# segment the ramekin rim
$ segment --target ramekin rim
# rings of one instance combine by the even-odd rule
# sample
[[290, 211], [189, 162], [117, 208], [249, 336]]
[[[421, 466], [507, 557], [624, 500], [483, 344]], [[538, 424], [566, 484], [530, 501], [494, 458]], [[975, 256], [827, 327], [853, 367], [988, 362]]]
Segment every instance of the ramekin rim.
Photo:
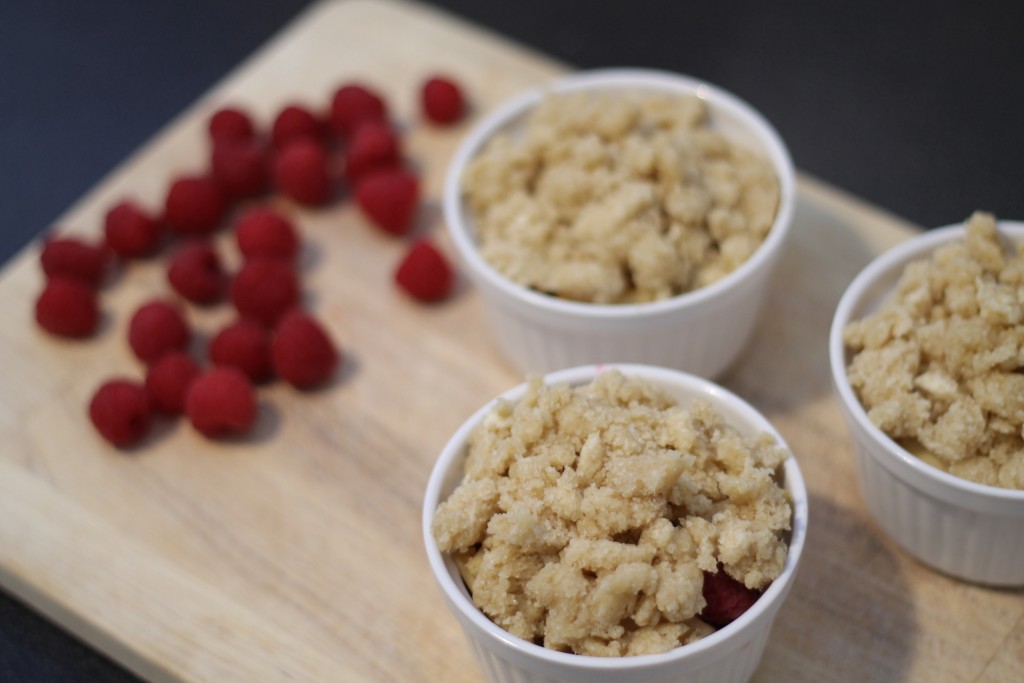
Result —
[[790, 454], [783, 466], [793, 509], [793, 522], [783, 572], [769, 586], [752, 607], [734, 622], [699, 640], [659, 654], [613, 657], [579, 655], [554, 651], [516, 637], [492, 622], [459, 589], [448, 572], [444, 554], [440, 552], [432, 536], [431, 525], [435, 511], [440, 502], [440, 491], [449, 471], [462, 452], [470, 432], [493, 408], [499, 400], [515, 400], [526, 391], [526, 382], [519, 384], [487, 402], [462, 423], [444, 447], [430, 474], [423, 504], [422, 525], [425, 546], [432, 572], [441, 589], [462, 615], [470, 620], [490, 638], [525, 656], [533, 657], [551, 664], [581, 670], [612, 670], [653, 668], [704, 657], [715, 661], [713, 650], [722, 643], [754, 627], [756, 621], [785, 598], [795, 578], [806, 540], [809, 512], [809, 494], [795, 455], [779, 432], [763, 414], [742, 398], [710, 380], [675, 369], [636, 363], [611, 363], [576, 366], [544, 375], [544, 383], [583, 383], [608, 370], [618, 370], [627, 376], [637, 376], [649, 379], [660, 377], [665, 384], [671, 383], [719, 402], [724, 401], [744, 415], [744, 421], [751, 420], [755, 428], [769, 432]]
[[[442, 203], [447, 231], [457, 251], [473, 277], [482, 279], [508, 297], [556, 314], [592, 319], [612, 319], [646, 317], [702, 306], [741, 287], [753, 273], [770, 266], [790, 234], [796, 203], [796, 172], [788, 147], [775, 128], [759, 110], [726, 89], [706, 81], [685, 74], [656, 69], [629, 67], [613, 67], [575, 72], [526, 90], [500, 104], [477, 122], [460, 143], [449, 164], [445, 178]], [[584, 89], [593, 86], [607, 88], [635, 86], [668, 88], [677, 92], [694, 92], [698, 97], [729, 110], [743, 121], [769, 151], [769, 158], [780, 182], [780, 199], [776, 215], [764, 241], [738, 268], [714, 283], [665, 299], [644, 303], [598, 304], [574, 301], [544, 294], [514, 282], [498, 271], [480, 256], [462, 210], [461, 178], [464, 168], [496, 130], [523, 113], [547, 94]]]
[[[829, 333], [829, 355], [833, 384], [847, 412], [862, 430], [891, 458], [904, 466], [896, 475], [905, 479], [908, 473], [934, 486], [942, 486], [952, 495], [969, 496], [1012, 503], [1024, 503], [1024, 491], [977, 483], [948, 473], [928, 464], [905, 449], [870, 421], [865, 410], [849, 383], [843, 329], [852, 319], [853, 310], [859, 305], [872, 286], [881, 278], [893, 275], [897, 269], [901, 270], [911, 261], [928, 256], [938, 247], [963, 237], [966, 225], [962, 222], [939, 227], [917, 234], [876, 256], [855, 276], [842, 295], [835, 311]], [[1008, 229], [1020, 238], [1024, 238], [1024, 221], [998, 220], [999, 230]]]

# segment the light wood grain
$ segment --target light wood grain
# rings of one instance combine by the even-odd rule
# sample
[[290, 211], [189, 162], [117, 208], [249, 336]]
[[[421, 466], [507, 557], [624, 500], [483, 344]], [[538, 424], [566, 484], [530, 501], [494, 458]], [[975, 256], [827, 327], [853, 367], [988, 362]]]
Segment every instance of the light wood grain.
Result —
[[[64, 343], [41, 334], [31, 322], [31, 302], [41, 283], [33, 245], [0, 272], [0, 352], [5, 372], [0, 398], [0, 584], [147, 679], [159, 681], [480, 681], [480, 674], [433, 584], [421, 545], [419, 508], [430, 467], [449, 435], [479, 404], [522, 380], [493, 348], [476, 294], [464, 283], [454, 299], [436, 308], [412, 304], [391, 286], [391, 272], [407, 243], [375, 232], [345, 200], [315, 212], [277, 201], [299, 223], [307, 245], [302, 262], [308, 304], [325, 322], [347, 352], [344, 369], [329, 387], [305, 395], [277, 383], [262, 388], [259, 428], [243, 440], [210, 443], [181, 423], [163, 423], [145, 446], [127, 454], [106, 447], [91, 430], [83, 409], [98, 383], [113, 373], [141, 376], [124, 343], [125, 320], [142, 300], [168, 291], [158, 262], [132, 264], [103, 292], [104, 330], [94, 341]], [[854, 484], [850, 444], [829, 386], [826, 341], [832, 311], [845, 285], [874, 254], [908, 236], [913, 226], [808, 177], [801, 175], [794, 235], [772, 291], [769, 308], [743, 358], [721, 381], [764, 411], [794, 447], [813, 497], [806, 563], [780, 616], [755, 681], [1019, 681], [1024, 665], [1024, 593], [974, 587], [945, 578], [909, 559], [867, 519]], [[445, 163], [473, 117], [451, 130], [424, 126], [417, 116], [416, 89], [427, 72], [448, 71], [465, 83], [477, 116], [513, 93], [564, 72], [566, 67], [430, 8], [402, 2], [352, 1], [317, 4], [105, 178], [57, 222], [63, 230], [95, 235], [106, 207], [128, 194], [156, 208], [172, 175], [203, 167], [205, 118], [220, 103], [244, 103], [264, 121], [291, 99], [322, 107], [338, 83], [358, 77], [385, 89], [396, 119], [405, 127], [406, 153], [423, 169], [426, 199], [418, 232], [432, 235], [451, 253], [442, 231], [439, 202]], [[231, 315], [224, 307], [191, 313], [194, 325], [207, 335]]]

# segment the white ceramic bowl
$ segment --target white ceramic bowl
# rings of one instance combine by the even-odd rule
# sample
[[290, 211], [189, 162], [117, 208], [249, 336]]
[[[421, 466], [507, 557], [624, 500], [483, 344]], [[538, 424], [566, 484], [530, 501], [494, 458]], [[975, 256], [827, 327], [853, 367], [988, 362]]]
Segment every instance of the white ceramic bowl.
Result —
[[[423, 534], [429, 562], [447, 605], [462, 627], [473, 652], [487, 680], [496, 683], [616, 682], [743, 683], [751, 677], [763, 654], [773, 620], [793, 584], [804, 544], [808, 517], [808, 496], [796, 459], [789, 457], [784, 466], [784, 486], [792, 498], [793, 518], [789, 549], [784, 570], [749, 610], [733, 623], [698, 641], [661, 654], [611, 658], [575, 655], [550, 650], [513, 636], [493, 623], [474, 605], [454, 562], [439, 550], [430, 529], [437, 506], [451, 494], [461, 480], [465, 448], [469, 434], [495, 407], [497, 398], [481, 408], [459, 428], [443, 450], [431, 474], [426, 491], [423, 510]], [[771, 424], [746, 402], [716, 384], [691, 375], [664, 368], [630, 364], [576, 367], [545, 376], [545, 383], [586, 384], [602, 371], [618, 368], [626, 376], [639, 377], [665, 388], [684, 405], [700, 397], [711, 401], [730, 424], [745, 434], [769, 432], [786, 445]], [[525, 393], [525, 384], [501, 394], [503, 399], [515, 401]]]
[[[830, 331], [829, 352], [833, 384], [854, 442], [856, 467], [864, 503], [880, 527], [909, 553], [926, 564], [952, 576], [974, 582], [1000, 586], [1024, 586], [1024, 491], [981, 485], [943, 472], [908, 452], [871, 423], [849, 383], [846, 371], [849, 358], [843, 341], [843, 328], [850, 322], [862, 318], [876, 310], [893, 289], [908, 262], [926, 257], [940, 245], [964, 238], [962, 223], [923, 233], [895, 247], [872, 261], [852, 282], [838, 304]], [[999, 230], [1017, 241], [1024, 241], [1024, 223], [1001, 221]]]
[[[512, 363], [523, 372], [545, 372], [583, 364], [605, 362], [632, 362], [671, 367], [712, 379], [732, 364], [750, 337], [768, 288], [768, 281], [790, 229], [795, 203], [794, 169], [788, 150], [771, 125], [745, 102], [713, 85], [677, 74], [637, 69], [611, 69], [577, 73], [523, 94], [495, 110], [473, 128], [454, 155], [446, 179], [443, 204], [447, 228], [468, 275], [482, 295], [495, 339]], [[720, 281], [694, 291], [654, 303], [605, 305], [576, 302], [545, 295], [511, 281], [486, 262], [477, 249], [472, 218], [463, 200], [461, 181], [465, 167], [496, 133], [520, 130], [528, 111], [550, 92], [589, 91], [649, 91], [696, 95], [708, 103], [710, 125], [737, 143], [769, 159], [780, 182], [780, 201], [773, 226], [762, 245], [743, 265]]]

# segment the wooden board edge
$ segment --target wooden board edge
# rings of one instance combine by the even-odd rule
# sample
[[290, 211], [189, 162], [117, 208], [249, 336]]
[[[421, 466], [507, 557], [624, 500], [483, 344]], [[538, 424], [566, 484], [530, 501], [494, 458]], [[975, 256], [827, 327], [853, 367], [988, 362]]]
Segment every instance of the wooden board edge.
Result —
[[[0, 498], [0, 583], [45, 616], [144, 679], [157, 683], [187, 681], [325, 681], [340, 677], [355, 681], [355, 672], [346, 671], [344, 661], [334, 661], [274, 627], [271, 622], [215, 592], [212, 588], [174, 569], [143, 543], [129, 541], [96, 516], [63, 496], [38, 477], [7, 461], [0, 460], [0, 477], [8, 492]], [[224, 641], [230, 641], [231, 660], [222, 656]], [[218, 648], [203, 647], [214, 640], [220, 641]], [[33, 524], [25, 522], [31, 513]]]

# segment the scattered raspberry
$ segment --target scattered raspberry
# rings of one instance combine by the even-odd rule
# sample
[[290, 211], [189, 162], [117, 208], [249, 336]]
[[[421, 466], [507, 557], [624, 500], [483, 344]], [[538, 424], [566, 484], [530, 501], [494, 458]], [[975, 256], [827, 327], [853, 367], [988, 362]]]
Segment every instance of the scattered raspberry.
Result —
[[299, 288], [297, 278], [289, 265], [281, 260], [261, 257], [248, 259], [234, 278], [230, 287], [230, 298], [239, 314], [244, 318], [252, 319], [268, 327], [272, 327], [285, 311], [297, 304], [299, 296]]
[[249, 114], [239, 108], [225, 107], [215, 112], [209, 120], [208, 129], [211, 138], [215, 143], [227, 140], [242, 141], [249, 141], [255, 138], [255, 127]]
[[395, 280], [399, 286], [415, 299], [426, 302], [438, 301], [448, 296], [451, 291], [454, 278], [452, 269], [447, 260], [429, 241], [423, 239], [414, 243], [406, 254], [395, 273]]
[[344, 139], [348, 139], [360, 124], [370, 120], [383, 121], [387, 119], [387, 114], [385, 102], [379, 95], [367, 86], [356, 83], [351, 83], [343, 86], [336, 91], [332, 99], [329, 122], [333, 131]]
[[293, 309], [283, 316], [275, 329], [271, 345], [271, 353], [273, 368], [277, 375], [297, 388], [308, 388], [323, 382], [331, 376], [341, 360], [341, 354], [321, 325], [313, 318], [304, 312]]
[[367, 174], [356, 184], [355, 195], [359, 207], [374, 224], [386, 231], [398, 235], [406, 234], [412, 227], [418, 206], [419, 198], [418, 178], [406, 169], [396, 168], [374, 171]]
[[703, 620], [716, 628], [721, 628], [738, 618], [753, 605], [760, 596], [759, 591], [748, 588], [727, 574], [720, 564], [715, 574], [704, 572], [703, 596], [707, 604], [700, 615]]
[[72, 237], [49, 238], [44, 243], [40, 258], [43, 271], [49, 277], [61, 276], [80, 280], [92, 286], [98, 286], [104, 278], [109, 260], [109, 253], [103, 246], [90, 244], [80, 239]]
[[211, 174], [221, 185], [227, 194], [235, 198], [248, 198], [257, 196], [265, 192], [269, 183], [269, 173], [267, 160], [261, 145], [256, 141], [226, 140], [215, 142], [211, 156]]
[[169, 415], [181, 415], [184, 411], [186, 395], [193, 380], [201, 374], [201, 368], [193, 358], [181, 351], [170, 351], [162, 356], [148, 368], [145, 383], [145, 387], [153, 406], [158, 410]]
[[148, 364], [157, 360], [166, 353], [173, 351], [184, 351], [190, 341], [191, 333], [179, 308], [172, 304], [161, 300], [156, 300], [144, 304], [134, 313], [129, 324], [129, 345], [139, 359]]
[[[54, 334], [73, 337], [94, 334], [100, 320], [94, 288], [104, 277], [110, 252], [128, 260], [156, 252], [168, 228], [180, 236], [206, 236], [221, 226], [231, 200], [258, 196], [270, 186], [298, 203], [316, 205], [329, 201], [336, 191], [326, 129], [340, 136], [345, 143], [345, 170], [359, 208], [373, 224], [398, 236], [412, 230], [420, 202], [419, 178], [401, 164], [400, 140], [388, 121], [387, 103], [377, 92], [359, 83], [346, 83], [334, 93], [326, 122], [304, 106], [288, 105], [276, 115], [266, 147], [248, 112], [235, 106], [218, 109], [209, 119], [211, 173], [207, 176], [191, 175], [176, 177], [167, 189], [162, 217], [148, 212], [132, 201], [125, 200], [108, 209], [104, 223], [106, 249], [68, 238], [47, 242], [40, 260], [49, 278], [34, 310], [40, 326]], [[342, 361], [342, 354], [320, 322], [298, 308], [301, 296], [299, 280], [291, 266], [301, 245], [293, 223], [268, 207], [249, 209], [235, 225], [235, 238], [245, 263], [231, 281], [228, 293], [241, 318], [218, 332], [209, 343], [209, 359], [216, 367], [204, 372], [197, 361], [185, 353], [193, 335], [181, 309], [170, 301], [154, 300], [139, 307], [129, 321], [128, 342], [135, 355], [148, 365], [145, 384], [122, 379], [110, 380], [98, 389], [89, 404], [89, 416], [102, 436], [116, 446], [133, 445], [146, 435], [153, 410], [173, 415], [184, 413], [200, 433], [210, 437], [248, 430], [256, 420], [258, 407], [253, 383], [274, 375], [301, 389], [328, 381]], [[167, 279], [179, 296], [196, 303], [210, 303], [222, 297], [227, 278], [215, 247], [205, 239], [183, 245], [168, 261]], [[414, 243], [393, 275], [398, 285], [416, 299], [435, 302], [449, 295], [455, 277], [445, 257], [428, 241]], [[450, 123], [463, 117], [465, 105], [457, 83], [436, 76], [423, 84], [423, 116], [437, 124]]]
[[165, 201], [165, 219], [173, 230], [181, 234], [206, 234], [212, 232], [219, 226], [226, 209], [226, 199], [220, 186], [213, 178], [204, 176], [190, 176], [180, 178], [172, 183]]
[[241, 370], [254, 382], [259, 382], [269, 378], [271, 371], [270, 348], [270, 337], [265, 327], [251, 320], [239, 320], [220, 330], [211, 340], [209, 348], [209, 356], [212, 363], [219, 366], [232, 366]]
[[124, 447], [135, 444], [145, 436], [149, 429], [151, 417], [151, 407], [147, 393], [141, 385], [129, 380], [115, 379], [106, 382], [95, 392], [90, 402], [88, 411], [91, 421], [102, 437], [115, 446]]
[[195, 429], [209, 438], [215, 438], [233, 432], [243, 432], [249, 429], [254, 422], [257, 414], [257, 406], [255, 392], [252, 384], [244, 373], [233, 367], [216, 367], [202, 374], [193, 381], [187, 393], [185, 407], [185, 412]]
[[369, 171], [396, 165], [400, 157], [400, 153], [398, 139], [390, 125], [382, 121], [370, 121], [360, 125], [353, 134], [346, 149], [345, 172], [350, 183], [355, 184], [361, 176]]
[[445, 125], [453, 123], [462, 117], [464, 110], [464, 99], [460, 87], [451, 79], [441, 76], [436, 76], [427, 80], [423, 86], [421, 94], [421, 101], [423, 112], [426, 118], [436, 124]]
[[155, 251], [163, 235], [164, 229], [163, 223], [131, 201], [122, 201], [109, 210], [105, 217], [104, 229], [107, 244], [114, 253], [125, 259], [136, 258], [148, 255]]
[[278, 258], [291, 262], [298, 253], [299, 241], [297, 233], [292, 223], [278, 212], [266, 207], [255, 207], [246, 212], [236, 223], [235, 236], [239, 250], [246, 259], [258, 257]]
[[281, 110], [274, 121], [271, 132], [271, 143], [274, 148], [281, 149], [288, 143], [299, 138], [306, 138], [318, 142], [322, 141], [324, 132], [322, 123], [310, 110], [298, 105], [290, 105]]
[[273, 177], [277, 189], [293, 200], [308, 205], [318, 205], [327, 202], [332, 194], [332, 184], [326, 151], [322, 145], [307, 138], [297, 138], [282, 148], [274, 160]]
[[208, 304], [218, 301], [222, 296], [226, 282], [226, 277], [221, 264], [220, 258], [211, 243], [205, 240], [196, 240], [181, 247], [171, 258], [167, 273], [169, 283], [176, 292], [189, 301], [200, 304]]
[[36, 302], [35, 309], [35, 319], [41, 327], [52, 334], [64, 337], [75, 338], [88, 337], [94, 333], [99, 323], [99, 312], [94, 289], [81, 280], [56, 276], [49, 279]]

